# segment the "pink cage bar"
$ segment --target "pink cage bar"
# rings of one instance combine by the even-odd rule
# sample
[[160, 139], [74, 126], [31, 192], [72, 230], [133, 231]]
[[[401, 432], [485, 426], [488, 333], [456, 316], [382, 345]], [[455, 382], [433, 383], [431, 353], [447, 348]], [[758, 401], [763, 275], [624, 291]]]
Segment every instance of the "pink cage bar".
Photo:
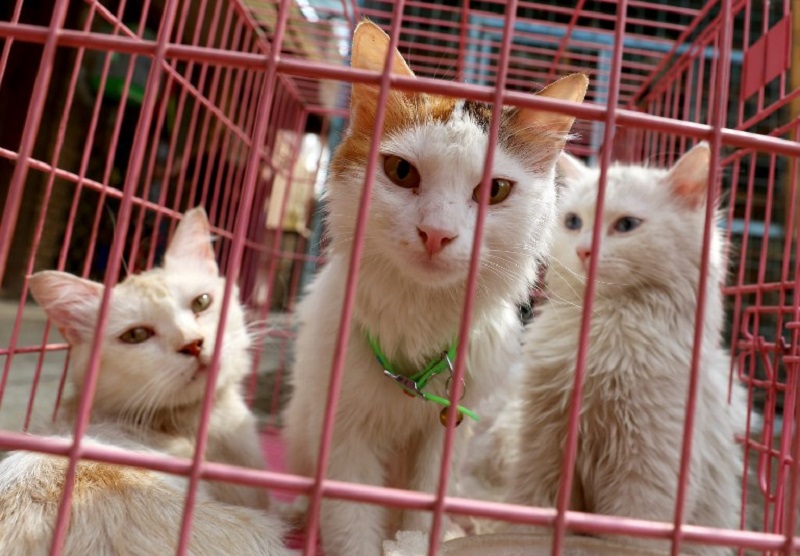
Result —
[[[70, 462], [50, 553], [58, 554], [67, 529], [76, 462], [83, 458], [144, 467], [191, 477], [177, 553], [187, 551], [195, 491], [201, 477], [265, 486], [278, 497], [310, 496], [308, 527], [288, 540], [315, 555], [320, 501], [328, 497], [433, 511], [430, 554], [437, 554], [443, 514], [469, 515], [552, 526], [552, 554], [561, 554], [566, 531], [671, 539], [673, 555], [686, 540], [787, 555], [800, 548], [795, 532], [800, 441], [797, 430], [800, 347], [800, 279], [797, 237], [800, 68], [791, 64], [800, 43], [800, 11], [791, 1], [689, 0], [673, 5], [642, 0], [499, 1], [263, 0], [8, 0], [0, 6], [0, 257], [0, 450], [26, 449], [67, 456]], [[757, 489], [744, 489], [740, 514], [754, 496], [764, 509], [759, 531], [721, 530], [684, 525], [679, 502], [671, 524], [566, 511], [576, 451], [579, 405], [592, 298], [585, 304], [561, 493], [555, 510], [451, 498], [444, 492], [455, 428], [447, 429], [438, 492], [423, 493], [337, 482], [324, 478], [349, 327], [342, 325], [327, 404], [327, 424], [315, 478], [284, 474], [281, 464], [280, 411], [287, 395], [284, 377], [290, 370], [294, 304], [315, 268], [325, 263], [319, 196], [328, 158], [346, 124], [348, 83], [378, 83], [383, 91], [376, 120], [382, 121], [387, 88], [423, 91], [508, 105], [546, 107], [578, 116], [571, 152], [599, 162], [603, 176], [612, 160], [645, 161], [666, 166], [698, 139], [708, 139], [714, 153], [711, 176], [726, 204], [725, 228], [734, 245], [726, 294], [732, 369], [748, 387], [750, 415], [760, 414], [764, 425], [741, 438], [746, 470], [756, 471]], [[28, 299], [27, 275], [36, 270], [58, 268], [113, 284], [124, 275], [156, 264], [181, 212], [200, 204], [209, 213], [221, 269], [230, 279], [223, 314], [236, 281], [253, 319], [267, 320], [266, 340], [254, 354], [247, 396], [262, 418], [269, 471], [257, 471], [201, 461], [211, 398], [206, 400], [196, 455], [191, 461], [106, 450], [81, 443], [91, 404], [83, 403], [73, 441], [47, 439], [26, 433], [34, 415], [56, 409], [64, 389], [69, 347]], [[351, 33], [362, 15], [382, 25], [420, 79], [352, 70], [347, 66]], [[588, 101], [580, 106], [534, 98], [529, 92], [575, 70], [590, 74]], [[696, 342], [687, 408], [678, 501], [684, 496], [691, 445], [699, 346]], [[362, 198], [342, 322], [350, 320], [369, 198]], [[99, 362], [97, 343], [83, 398], [91, 399]], [[462, 331], [468, 330], [474, 287], [467, 293]], [[704, 287], [701, 283], [696, 328], [701, 329]], [[373, 175], [378, 153], [374, 142], [367, 175]], [[104, 298], [98, 328], [105, 327], [108, 299]], [[457, 356], [456, 377], [463, 373], [463, 357]], [[706, 237], [713, 221], [708, 211]]]

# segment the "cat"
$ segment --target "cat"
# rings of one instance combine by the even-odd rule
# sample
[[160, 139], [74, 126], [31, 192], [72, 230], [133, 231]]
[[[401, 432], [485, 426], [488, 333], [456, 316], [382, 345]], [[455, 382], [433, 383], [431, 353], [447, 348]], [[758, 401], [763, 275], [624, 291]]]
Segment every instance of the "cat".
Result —
[[[439, 460], [445, 429], [439, 424], [441, 405], [411, 398], [383, 371], [393, 369], [400, 381], [431, 362], [444, 363], [443, 351], [453, 351], [463, 306], [477, 204], [491, 114], [491, 105], [431, 95], [390, 91], [368, 223], [327, 476], [337, 480], [434, 492], [439, 481]], [[556, 208], [554, 165], [575, 117], [531, 109], [506, 108], [503, 112], [481, 254], [481, 267], [470, 336], [463, 407], [474, 406], [519, 355], [521, 326], [516, 307], [524, 298], [551, 236]], [[284, 413], [288, 470], [303, 475], [315, 474], [330, 373], [341, 314], [357, 210], [374, 126], [377, 92], [374, 86], [355, 83], [352, 88], [350, 126], [332, 160], [327, 186], [329, 257], [298, 306], [299, 329], [292, 378], [293, 394]], [[329, 556], [379, 553], [382, 541], [399, 529], [429, 531], [430, 514], [327, 499], [321, 509], [321, 539]], [[389, 38], [377, 25], [365, 20], [354, 31], [351, 66], [381, 72], [389, 50]], [[577, 73], [548, 86], [539, 96], [582, 102], [589, 80]], [[393, 51], [393, 74], [414, 77], [400, 53]], [[424, 390], [445, 397], [446, 376], [435, 376]], [[385, 367], [378, 362], [368, 334], [387, 363]]]
[[[127, 556], [171, 553], [175, 551], [181, 526], [187, 482], [185, 478], [147, 470], [83, 460], [77, 465], [69, 527], [61, 553], [68, 556], [94, 554]], [[5, 556], [37, 556], [49, 553], [67, 465], [66, 458], [16, 451], [0, 463], [0, 552]], [[219, 502], [202, 482], [195, 498], [189, 553], [194, 556], [217, 556], [224, 553], [281, 556], [296, 553], [285, 549], [282, 539], [285, 529], [279, 519], [262, 510]], [[128, 438], [121, 438], [119, 430], [99, 430], [104, 427], [90, 426], [90, 432], [96, 436], [84, 438], [83, 445], [119, 447], [142, 453], [159, 453]], [[113, 441], [97, 440], [105, 435]]]
[[[693, 343], [708, 184], [709, 148], [704, 141], [682, 156], [669, 171], [638, 166], [612, 165], [608, 171], [588, 354], [586, 367], [576, 463], [570, 509], [595, 513], [671, 522], [674, 516]], [[512, 502], [543, 507], [555, 507], [573, 383], [586, 274], [590, 257], [599, 173], [564, 153], [557, 164], [561, 189], [559, 202], [560, 220], [545, 281], [549, 299], [524, 335], [525, 375], [519, 412], [520, 433], [509, 497]], [[734, 383], [732, 401], [728, 403], [730, 357], [721, 345], [724, 314], [721, 290], [725, 277], [724, 258], [725, 240], [715, 226], [711, 245], [690, 472], [684, 507], [684, 523], [738, 529], [743, 451], [736, 445], [735, 433], [744, 427], [747, 408], [742, 386]], [[681, 551], [694, 554], [730, 554], [732, 549], [683, 543]]]
[[[163, 267], [129, 276], [114, 287], [102, 343], [96, 387], [88, 428], [89, 442], [192, 458], [225, 286], [214, 257], [208, 220], [202, 207], [188, 211], [176, 229], [165, 254]], [[79, 553], [107, 553], [117, 543], [115, 529], [137, 547], [136, 535], [150, 535], [150, 528], [161, 531], [174, 542], [179, 531], [184, 494], [179, 479], [150, 471], [82, 461], [75, 492], [76, 501], [67, 546], [95, 546]], [[240, 383], [249, 368], [251, 340], [240, 303], [232, 302], [229, 307], [205, 455], [207, 460], [259, 469], [265, 468], [254, 417], [240, 394]], [[29, 277], [31, 293], [71, 346], [69, 375], [76, 393], [62, 404], [55, 423], [41, 431], [70, 437], [89, 361], [103, 285], [62, 272], [44, 270]], [[0, 547], [49, 546], [49, 526], [32, 526], [55, 517], [66, 461], [46, 455], [16, 452], [0, 464], [0, 488], [15, 495], [0, 497]], [[219, 553], [236, 545], [224, 542], [224, 532], [214, 531], [216, 517], [240, 529], [241, 548], [262, 547], [270, 554], [282, 554], [279, 523], [264, 512], [270, 505], [265, 489], [211, 481], [203, 483], [194, 528], [196, 553]], [[152, 496], [161, 505], [157, 513], [141, 497]], [[81, 485], [89, 489], [91, 504], [83, 504]], [[115, 522], [119, 515], [131, 515], [131, 525]], [[90, 542], [88, 535], [97, 535], [104, 525], [107, 533]], [[163, 552], [163, 546], [158, 550], [131, 551], [139, 554]], [[96, 488], [105, 481], [114, 483], [108, 488]], [[137, 494], [120, 498], [120, 490]]]

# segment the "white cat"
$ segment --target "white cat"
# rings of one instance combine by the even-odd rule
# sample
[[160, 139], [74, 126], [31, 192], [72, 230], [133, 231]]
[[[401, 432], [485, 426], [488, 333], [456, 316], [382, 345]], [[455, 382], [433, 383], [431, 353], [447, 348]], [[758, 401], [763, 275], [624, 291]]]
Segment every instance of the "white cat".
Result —
[[[596, 285], [584, 387], [571, 509], [596, 513], [672, 522], [674, 515], [693, 339], [708, 182], [709, 148], [702, 142], [682, 157], [669, 171], [632, 166], [612, 166], [608, 173]], [[575, 365], [585, 281], [590, 255], [599, 170], [588, 168], [567, 154], [558, 161], [563, 184], [559, 206], [561, 219], [545, 284], [550, 300], [526, 331], [524, 353], [527, 365], [521, 411], [522, 429], [510, 493], [513, 502], [553, 508], [557, 495]], [[728, 404], [729, 356], [721, 346], [724, 313], [720, 287], [724, 280], [724, 242], [720, 231], [715, 229], [710, 254], [690, 475], [685, 497], [684, 522], [736, 530], [739, 523], [742, 451], [735, 441], [735, 432], [743, 428], [747, 404], [739, 384], [734, 384], [732, 404]], [[684, 544], [681, 551], [698, 554], [728, 554], [731, 549]]]
[[[393, 90], [389, 96], [383, 136], [372, 138], [377, 94], [375, 86], [353, 84], [350, 127], [334, 157], [327, 186], [331, 248], [328, 261], [297, 310], [300, 324], [292, 382], [295, 391], [286, 411], [287, 460], [290, 471], [312, 476], [316, 468], [331, 365], [339, 327], [357, 211], [370, 145], [378, 139], [380, 153], [367, 229], [327, 476], [338, 480], [435, 492], [445, 429], [440, 424], [440, 405], [405, 395], [402, 387], [383, 373], [386, 368], [408, 378], [433, 362], [444, 362], [443, 352], [452, 351], [461, 316], [485, 153], [491, 109], [489, 104]], [[525, 297], [550, 238], [555, 216], [554, 166], [574, 117], [528, 109], [505, 109], [493, 169], [493, 181], [481, 249], [481, 268], [470, 336], [463, 406], [473, 408], [518, 356], [520, 324], [515, 305]], [[428, 531], [432, 516], [422, 512], [391, 512], [389, 508], [327, 499], [322, 504], [321, 532], [326, 554], [331, 556], [379, 554], [382, 540], [393, 537], [397, 528]], [[377, 25], [363, 21], [355, 31], [351, 61], [354, 68], [381, 71], [388, 51], [389, 39]], [[588, 84], [585, 75], [572, 75], [538, 93], [547, 97], [581, 102]], [[430, 379], [422, 391], [444, 397], [447, 371]], [[392, 64], [395, 75], [414, 76], [397, 50]], [[371, 335], [388, 363], [385, 367], [377, 361], [367, 335]]]
[[[202, 208], [186, 212], [166, 251], [164, 267], [128, 277], [114, 288], [104, 335], [87, 442], [165, 453], [186, 458], [192, 457], [226, 281], [219, 274], [210, 241], [209, 224]], [[164, 553], [176, 541], [181, 521], [184, 493], [183, 480], [151, 471], [84, 462], [79, 467], [67, 553], [96, 554], [126, 550], [138, 554]], [[45, 455], [16, 452], [0, 464], [0, 552], [32, 553], [49, 546], [52, 525], [58, 505], [66, 460]], [[254, 417], [239, 392], [240, 383], [250, 366], [250, 341], [241, 306], [235, 302], [229, 306], [205, 459], [259, 469], [265, 468]], [[219, 482], [205, 482], [201, 485], [198, 512], [194, 520], [193, 554], [218, 554], [234, 548], [234, 552], [282, 554], [281, 526], [264, 512], [235, 507], [229, 504], [266, 510], [270, 504], [266, 490]], [[81, 392], [88, 365], [103, 285], [62, 272], [44, 271], [30, 277], [31, 292], [72, 347], [70, 375], [76, 393]], [[61, 406], [57, 423], [42, 431], [70, 435], [78, 406], [77, 394]], [[230, 523], [232, 537], [228, 538], [217, 520]]]

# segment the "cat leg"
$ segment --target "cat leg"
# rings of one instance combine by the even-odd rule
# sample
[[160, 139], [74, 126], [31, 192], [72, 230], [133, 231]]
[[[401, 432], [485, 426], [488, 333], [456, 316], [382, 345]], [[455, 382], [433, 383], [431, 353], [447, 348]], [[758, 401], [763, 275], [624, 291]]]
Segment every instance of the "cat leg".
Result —
[[[232, 392], [227, 396], [219, 396], [212, 418], [206, 455], [207, 460], [261, 470], [265, 469], [266, 465], [257, 428], [256, 419], [239, 395]], [[209, 482], [208, 486], [213, 496], [222, 502], [262, 509], [268, 509], [270, 502], [268, 491], [264, 488], [220, 482]]]
[[[671, 523], [674, 519], [675, 506], [678, 487], [678, 471], [681, 449], [678, 443], [681, 439], [679, 434], [674, 441], [651, 442], [643, 439], [631, 444], [637, 447], [636, 452], [629, 452], [624, 461], [612, 462], [611, 466], [596, 467], [593, 481], [594, 501], [593, 512], [600, 514]], [[698, 502], [698, 461], [693, 457], [684, 503], [684, 518], [692, 515]], [[670, 542], [665, 540], [630, 537], [625, 543], [659, 550], [669, 550]], [[697, 545], [690, 546], [684, 543], [680, 552], [688, 554], [718, 555], [729, 554], [729, 550]], [[667, 435], [661, 434], [659, 438], [666, 439]]]
[[[321, 535], [326, 556], [368, 556], [381, 554], [382, 542], [386, 539], [386, 525], [389, 513], [387, 508], [376, 505], [332, 499], [325, 499], [322, 503], [320, 521]], [[380, 459], [360, 431], [353, 430], [346, 436], [342, 435], [334, 438], [326, 477], [333, 480], [379, 486], [384, 484], [384, 469]]]
[[[418, 448], [415, 454], [409, 454], [412, 472], [408, 482], [408, 489], [433, 494], [437, 491], [440, 481], [441, 459], [444, 443], [444, 437], [446, 430], [437, 423], [432, 422], [431, 426], [425, 431], [419, 441]], [[401, 523], [401, 530], [429, 532], [432, 526], [433, 514], [429, 511], [416, 511], [408, 510], [403, 512]], [[456, 481], [455, 473], [459, 466], [461, 442], [456, 431], [451, 467], [454, 471], [449, 474], [447, 492], [451, 494], [452, 488]], [[449, 517], [445, 515], [443, 531], [445, 538], [463, 536], [463, 530]], [[394, 530], [390, 536], [394, 537]]]
[[[609, 482], [599, 488], [597, 492], [597, 506], [596, 513], [671, 523], [675, 518], [675, 498], [678, 491], [678, 474], [676, 469], [665, 466], [652, 465], [647, 467], [645, 472], [631, 473], [622, 473], [619, 481]], [[720, 546], [687, 543], [683, 541], [680, 550], [681, 554], [689, 554], [701, 556], [731, 556], [737, 552], [733, 549]], [[696, 485], [696, 476], [691, 476], [687, 487], [683, 512], [684, 520], [689, 519], [700, 502]], [[653, 539], [630, 537], [624, 542], [637, 546], [667, 551], [672, 544], [668, 541]], [[737, 512], [736, 504], [727, 507], [732, 514]], [[731, 528], [738, 528], [735, 523]]]
[[[560, 481], [564, 439], [563, 427], [554, 425], [560, 422], [560, 416], [543, 414], [540, 419], [530, 420], [524, 424], [520, 438], [521, 447], [514, 463], [506, 499], [512, 503], [542, 508], [555, 508]], [[510, 532], [529, 533], [540, 533], [551, 529], [546, 526], [523, 524], [509, 524], [500, 528]]]

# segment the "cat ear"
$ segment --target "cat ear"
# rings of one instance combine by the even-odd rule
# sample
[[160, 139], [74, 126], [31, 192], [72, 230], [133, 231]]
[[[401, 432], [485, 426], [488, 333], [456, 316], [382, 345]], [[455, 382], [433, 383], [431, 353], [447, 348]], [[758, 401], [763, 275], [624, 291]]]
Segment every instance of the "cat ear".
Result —
[[584, 163], [577, 158], [565, 152], [562, 152], [556, 162], [556, 166], [557, 184], [562, 185], [567, 181], [574, 181], [579, 179], [587, 173], [589, 169]]
[[164, 268], [168, 269], [189, 268], [200, 268], [216, 276], [219, 273], [211, 243], [210, 227], [205, 210], [201, 207], [197, 207], [186, 212], [175, 230], [165, 254]]
[[704, 141], [698, 144], [680, 158], [666, 176], [666, 180], [676, 195], [686, 200], [693, 206], [700, 206], [705, 202], [708, 186], [708, 179], [710, 155], [709, 145]]
[[[351, 67], [370, 71], [383, 72], [390, 44], [390, 38], [379, 26], [364, 18], [357, 26], [354, 32], [351, 56]], [[351, 100], [351, 117], [355, 122], [360, 112], [374, 113], [378, 95], [378, 87], [372, 84], [354, 83], [352, 87]], [[403, 76], [416, 77], [398, 50], [393, 50], [391, 74]], [[391, 105], [401, 100], [405, 93], [393, 90], [387, 102]]]
[[[390, 42], [390, 37], [376, 24], [364, 18], [356, 27], [354, 33], [351, 58], [351, 67], [379, 72], [383, 71]], [[391, 74], [414, 77], [414, 74], [402, 57], [399, 51], [395, 48], [393, 57]]]
[[[533, 129], [546, 130], [562, 135], [566, 135], [573, 125], [575, 117], [570, 115], [536, 109], [523, 108], [519, 111], [518, 118]], [[538, 92], [537, 96], [569, 101], [582, 104], [588, 87], [589, 81], [587, 75], [576, 73], [560, 79]]]
[[41, 271], [28, 277], [30, 292], [36, 302], [43, 307], [48, 317], [71, 345], [87, 341], [93, 333], [96, 322], [97, 311], [104, 288], [103, 284], [83, 279], [68, 273], [56, 271]]

